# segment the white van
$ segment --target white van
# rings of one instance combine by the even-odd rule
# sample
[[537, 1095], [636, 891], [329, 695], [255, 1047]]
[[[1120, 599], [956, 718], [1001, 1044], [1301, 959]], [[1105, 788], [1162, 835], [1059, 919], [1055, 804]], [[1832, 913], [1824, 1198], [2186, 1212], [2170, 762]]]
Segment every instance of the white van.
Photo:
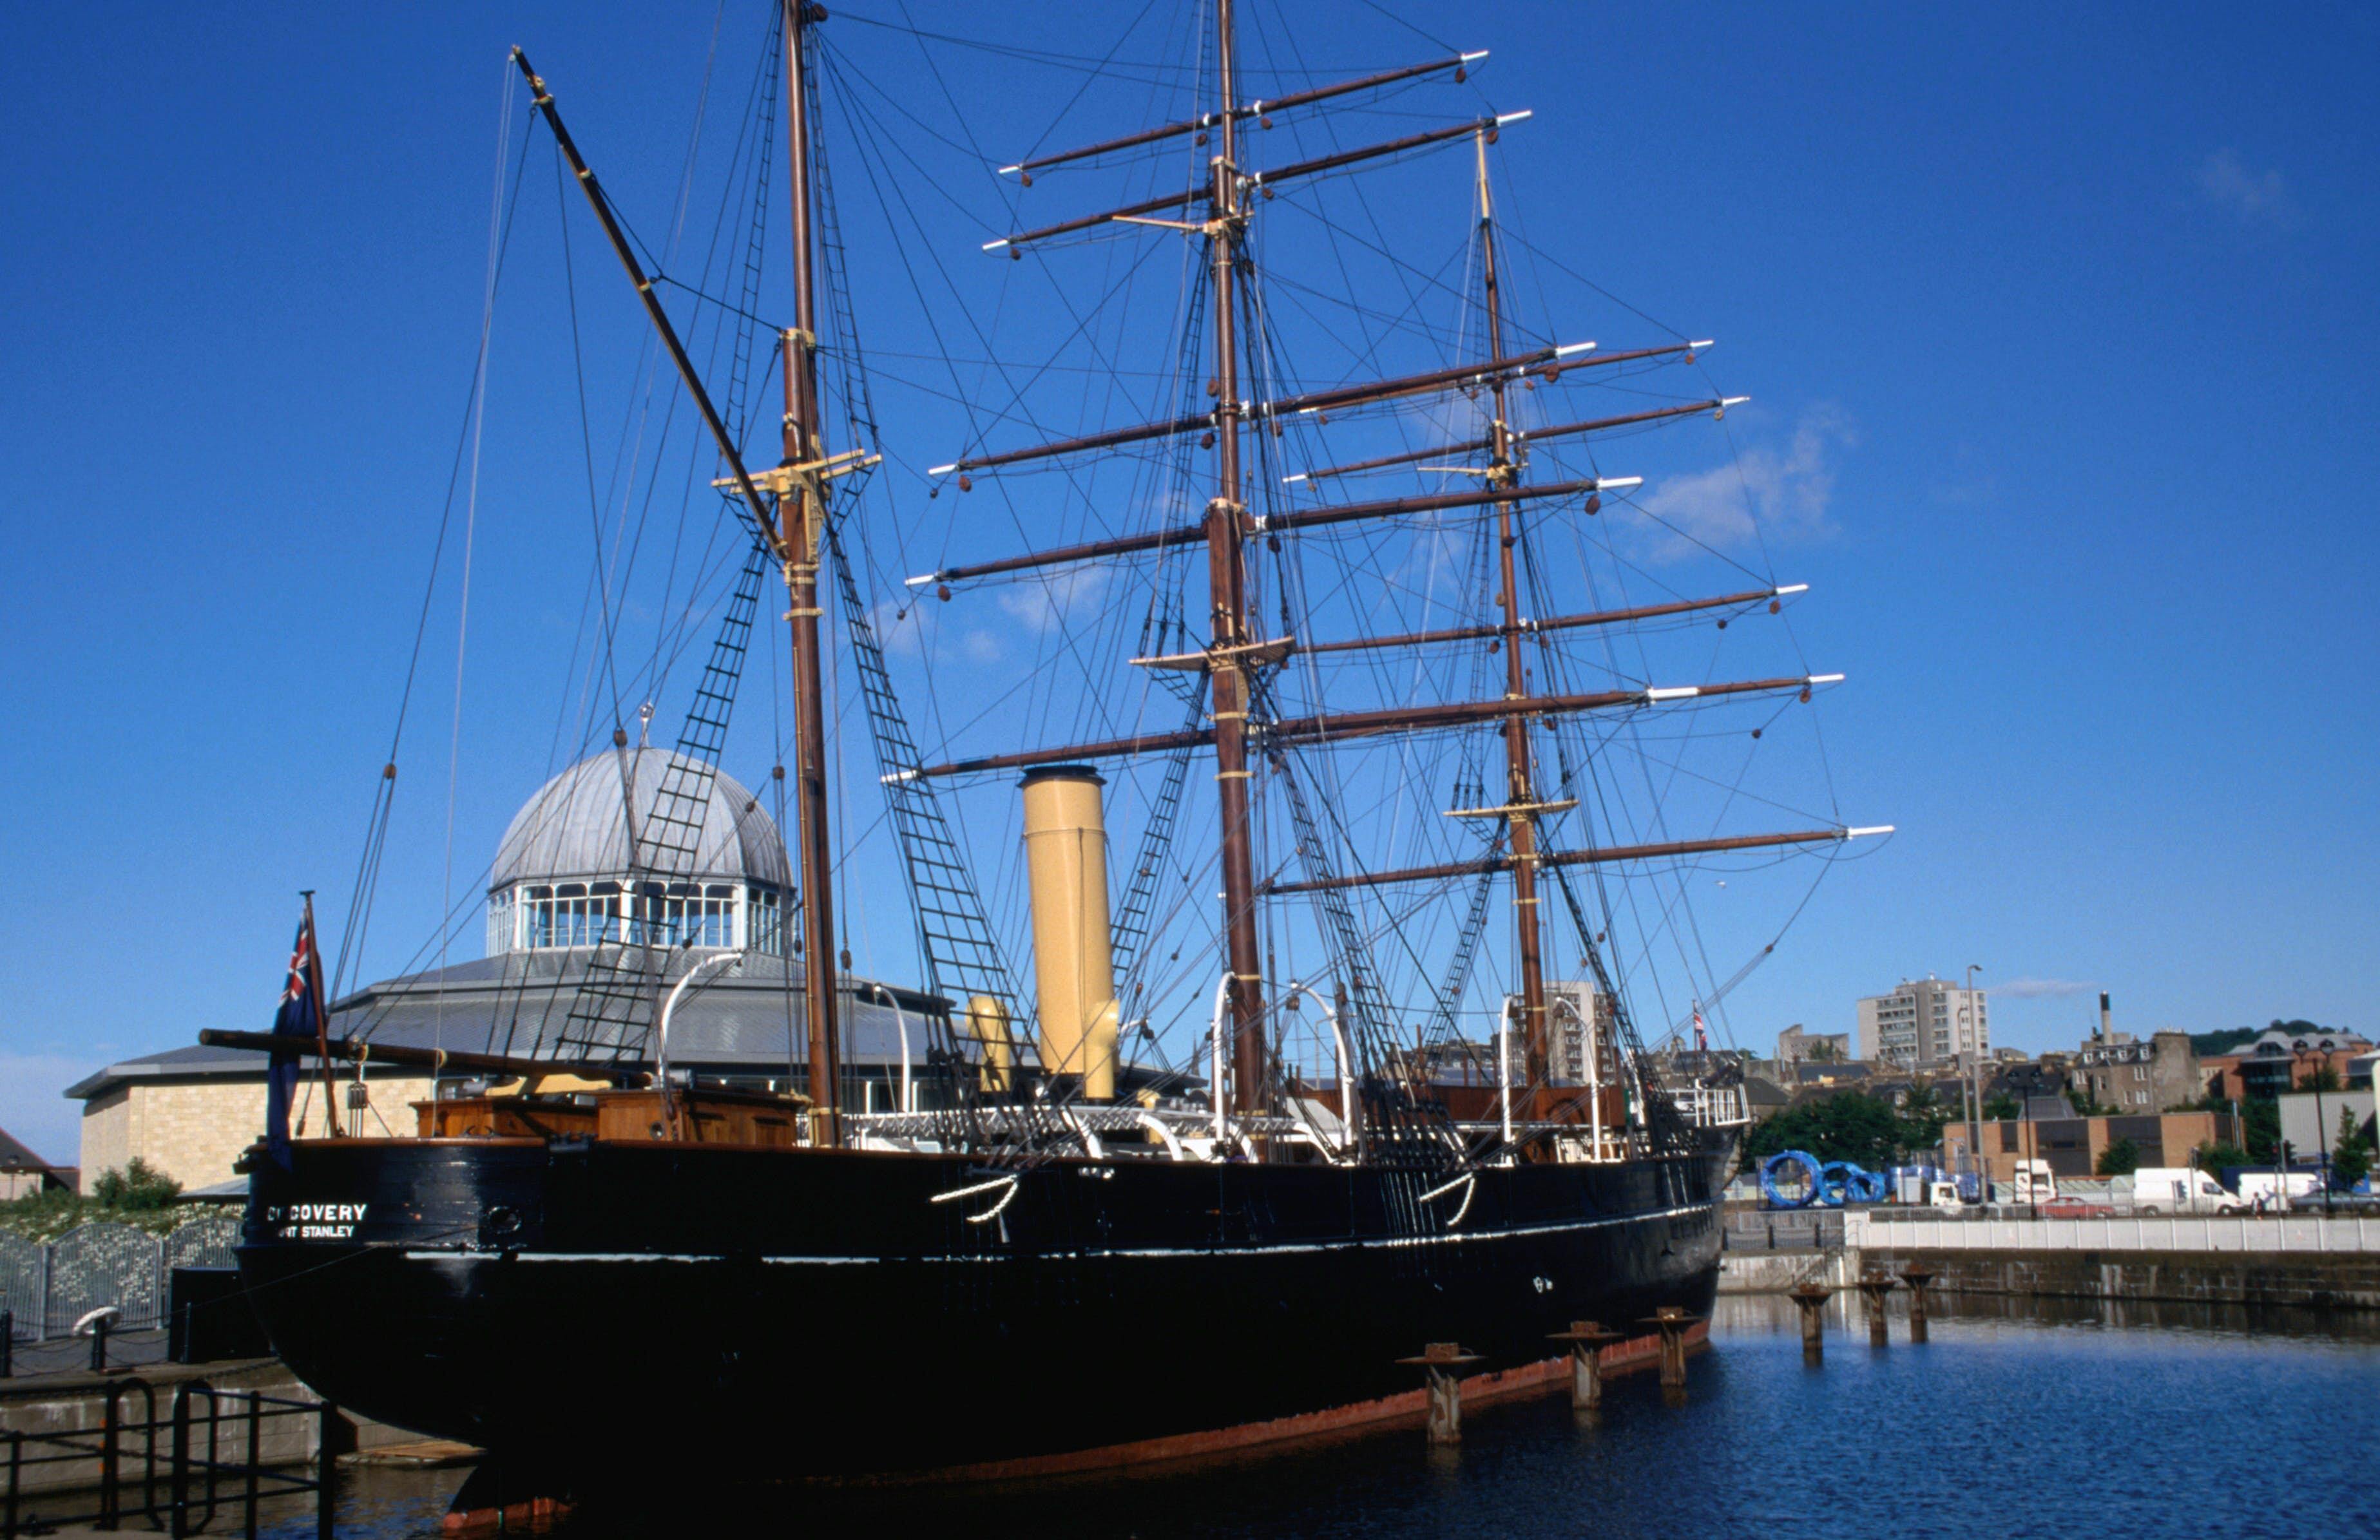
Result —
[[2212, 1173], [2189, 1168], [2139, 1168], [2130, 1177], [2131, 1207], [2136, 1214], [2238, 1213], [2245, 1207], [2240, 1198], [2224, 1189]]
[[[2264, 1199], [2268, 1212], [2279, 1208], [2281, 1177], [2271, 1171], [2243, 1170], [2239, 1175], [2239, 1192], [2234, 1203], [2242, 1210], [2252, 1208], [2259, 1196]], [[2287, 1175], [2287, 1191], [2290, 1201], [2297, 1202], [2315, 1197], [2321, 1189], [2318, 1178], [2312, 1172], [2290, 1171]]]

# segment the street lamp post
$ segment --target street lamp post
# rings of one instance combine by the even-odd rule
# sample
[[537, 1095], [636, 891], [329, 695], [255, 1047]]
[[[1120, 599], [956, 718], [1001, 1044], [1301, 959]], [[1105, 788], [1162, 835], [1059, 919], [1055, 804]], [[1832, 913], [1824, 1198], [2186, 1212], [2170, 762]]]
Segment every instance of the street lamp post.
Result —
[[1971, 1157], [1976, 1169], [1979, 1201], [1989, 1202], [1989, 1184], [1983, 1158], [1983, 1139], [1979, 1067], [1982, 1026], [1974, 992], [1974, 977], [1981, 964], [1968, 964], [1966, 971], [1966, 989], [1961, 1010], [1966, 1022], [1968, 1063], [1968, 1094], [1973, 1111], [1969, 1126]]

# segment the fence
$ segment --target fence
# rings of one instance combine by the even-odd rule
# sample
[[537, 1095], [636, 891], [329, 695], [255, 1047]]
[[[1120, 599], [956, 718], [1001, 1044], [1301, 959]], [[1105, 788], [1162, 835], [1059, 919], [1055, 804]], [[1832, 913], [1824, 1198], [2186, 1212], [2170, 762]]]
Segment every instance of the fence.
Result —
[[1950, 1250], [2284, 1253], [2380, 1253], [2380, 1219], [2298, 1216], [1948, 1219], [1904, 1218], [1878, 1210], [1846, 1214], [1846, 1237], [1851, 1246]]
[[1835, 1250], [1843, 1246], [1845, 1217], [1843, 1211], [1801, 1210], [1765, 1210], [1728, 1215], [1722, 1228], [1723, 1248], [1731, 1252]]
[[[261, 1506], [271, 1498], [311, 1493], [317, 1537], [330, 1537], [337, 1489], [336, 1459], [346, 1425], [332, 1404], [215, 1388], [203, 1379], [177, 1385], [168, 1411], [161, 1415], [153, 1385], [123, 1379], [109, 1388], [100, 1430], [42, 1435], [0, 1430], [0, 1540], [53, 1533], [59, 1525], [88, 1523], [108, 1532], [140, 1519], [149, 1528], [178, 1537], [200, 1534], [227, 1508], [237, 1508], [249, 1540], [260, 1533]], [[310, 1458], [316, 1470], [310, 1478], [289, 1468]]]
[[131, 1226], [113, 1223], [84, 1224], [46, 1244], [0, 1231], [0, 1310], [12, 1316], [16, 1339], [35, 1341], [69, 1335], [78, 1320], [93, 1309], [113, 1305], [119, 1313], [111, 1328], [121, 1332], [164, 1326], [166, 1282], [174, 1267], [230, 1267], [241, 1220], [232, 1214], [210, 1214], [192, 1219], [163, 1237]]

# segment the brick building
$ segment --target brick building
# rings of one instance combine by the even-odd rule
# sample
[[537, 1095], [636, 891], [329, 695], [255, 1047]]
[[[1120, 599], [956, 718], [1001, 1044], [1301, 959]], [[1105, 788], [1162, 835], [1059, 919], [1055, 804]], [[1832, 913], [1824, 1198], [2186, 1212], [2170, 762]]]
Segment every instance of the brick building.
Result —
[[[2118, 1140], [2130, 1139], [2138, 1149], [2141, 1167], [2188, 1167], [2197, 1147], [2207, 1143], [2240, 1143], [2240, 1134], [2228, 1112], [2192, 1111], [1986, 1122], [1981, 1125], [1981, 1160], [1985, 1172], [1995, 1182], [2012, 1183], [2019, 1160], [2046, 1160], [2054, 1178], [2081, 1178], [2095, 1176], [2099, 1157]], [[1974, 1141], [1973, 1125], [1959, 1121], [1944, 1128], [1944, 1153], [1956, 1170]]]
[[2134, 1115], [2190, 1107], [2204, 1095], [2204, 1074], [2188, 1034], [2174, 1029], [2155, 1032], [2147, 1043], [2095, 1038], [2082, 1044], [2073, 1059], [2072, 1077], [2094, 1103], [2110, 1110]]

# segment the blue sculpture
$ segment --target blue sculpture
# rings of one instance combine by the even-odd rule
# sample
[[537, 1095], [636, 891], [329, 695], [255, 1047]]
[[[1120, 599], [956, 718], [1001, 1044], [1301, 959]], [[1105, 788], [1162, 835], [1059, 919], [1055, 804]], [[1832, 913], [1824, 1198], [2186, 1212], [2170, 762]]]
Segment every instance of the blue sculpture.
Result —
[[[1811, 1153], [1789, 1149], [1770, 1157], [1762, 1162], [1759, 1173], [1759, 1184], [1764, 1199], [1770, 1207], [1779, 1208], [1800, 1208], [1808, 1207], [1819, 1198], [1824, 1183], [1822, 1165]], [[1800, 1167], [1805, 1174], [1803, 1192], [1797, 1196], [1789, 1196], [1778, 1186], [1777, 1178], [1790, 1164]]]

